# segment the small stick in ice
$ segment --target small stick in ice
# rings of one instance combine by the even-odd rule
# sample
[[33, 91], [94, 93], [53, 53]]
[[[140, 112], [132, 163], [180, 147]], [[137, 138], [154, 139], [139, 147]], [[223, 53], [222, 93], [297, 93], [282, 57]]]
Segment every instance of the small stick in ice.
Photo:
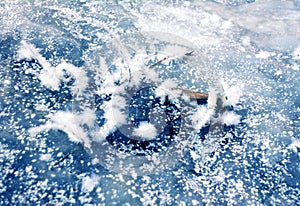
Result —
[[[150, 69], [153, 68], [162, 62], [168, 59], [170, 57], [168, 56], [166, 57], [165, 57], [157, 62], [153, 64], [149, 67]], [[193, 56], [194, 51], [191, 51], [186, 53], [185, 52], [184, 56]]]
[[56, 162], [54, 163], [51, 169], [57, 166], [71, 155], [80, 150], [83, 149], [83, 145], [80, 145], [76, 147], [61, 158]]
[[153, 64], [149, 67], [151, 69], [158, 65], [159, 64], [167, 59], [169, 57], [164, 57], [164, 58]]
[[[191, 97], [193, 99], [208, 99], [208, 94], [199, 92], [186, 89], [176, 88], [176, 89], [180, 90], [184, 93]], [[164, 57], [164, 58], [153, 64], [149, 67], [150, 69], [153, 68], [162, 62], [168, 59], [170, 57]], [[193, 49], [192, 51], [185, 53], [184, 56], [193, 56], [194, 52]]]
[[193, 99], [208, 99], [208, 94], [200, 92], [189, 90], [188, 89], [176, 88], [176, 89], [180, 90], [184, 93], [186, 94]]
[[185, 56], [193, 56], [194, 51], [190, 51], [190, 52], [185, 53]]

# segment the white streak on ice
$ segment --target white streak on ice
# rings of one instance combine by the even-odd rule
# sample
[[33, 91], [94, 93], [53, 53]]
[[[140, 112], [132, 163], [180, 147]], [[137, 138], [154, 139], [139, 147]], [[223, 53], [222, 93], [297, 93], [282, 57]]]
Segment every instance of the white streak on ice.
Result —
[[260, 50], [262, 51], [260, 51], [254, 56], [257, 58], [266, 59], [274, 55], [274, 53], [269, 53], [271, 52]]
[[[58, 65], [54, 67], [40, 54], [40, 50], [34, 47], [34, 45], [26, 43], [23, 39], [21, 45], [18, 51], [18, 59], [28, 58], [33, 59], [37, 59], [41, 65], [43, 69], [39, 74], [33, 73], [33, 74], [37, 75], [43, 85], [53, 90], [59, 90], [60, 82], [69, 80], [64, 77], [66, 73], [70, 75], [75, 79], [75, 83], [71, 86], [71, 90], [74, 95], [81, 95], [83, 91], [84, 91], [88, 84], [88, 79], [85, 72], [82, 69], [78, 68], [71, 64], [63, 61]], [[49, 117], [49, 120], [46, 124], [31, 128], [27, 131], [32, 135], [34, 135], [45, 130], [55, 129], [60, 130], [66, 132], [71, 141], [83, 143], [86, 147], [90, 148], [90, 141], [87, 134], [82, 127], [85, 125], [89, 126], [93, 126], [95, 119], [96, 119], [95, 114], [91, 109], [85, 109], [81, 114], [75, 114], [71, 112], [59, 111]]]
[[82, 127], [82, 126], [86, 125], [90, 127], [92, 126], [96, 118], [94, 113], [91, 109], [86, 109], [80, 114], [75, 114], [71, 112], [59, 111], [54, 114], [51, 116], [46, 124], [35, 127], [30, 128], [28, 131], [30, 135], [35, 135], [43, 131], [46, 131], [51, 129], [64, 131], [68, 136], [71, 141], [83, 143], [85, 147], [89, 148], [90, 146], [90, 139], [89, 139], [87, 134]]
[[71, 87], [73, 94], [80, 94], [85, 89], [88, 84], [88, 79], [85, 72], [81, 69], [80, 69], [69, 63], [62, 61], [58, 66], [54, 67], [40, 54], [40, 50], [34, 47], [34, 45], [26, 43], [23, 39], [21, 42], [21, 46], [18, 51], [18, 55], [19, 59], [28, 58], [37, 59], [43, 68], [41, 72], [37, 75], [40, 80], [42, 84], [51, 89], [55, 90], [59, 90], [60, 83], [65, 80], [66, 80], [64, 76], [65, 72], [71, 75], [75, 80], [75, 84]]
[[200, 106], [190, 118], [193, 123], [194, 128], [197, 130], [199, 130], [204, 126], [209, 123], [209, 121], [214, 114], [215, 113], [215, 109], [217, 102], [217, 95], [215, 90], [213, 89], [211, 89], [209, 93], [208, 103], [207, 107], [205, 106]]

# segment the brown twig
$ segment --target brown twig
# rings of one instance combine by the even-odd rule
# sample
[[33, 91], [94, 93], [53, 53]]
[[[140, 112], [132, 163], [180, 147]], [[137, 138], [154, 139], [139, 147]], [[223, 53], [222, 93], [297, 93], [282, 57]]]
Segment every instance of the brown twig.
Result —
[[[184, 93], [191, 97], [193, 99], [208, 99], [208, 94], [199, 92], [186, 89], [179, 88], [175, 88], [175, 89], [180, 90]], [[165, 57], [157, 62], [153, 64], [148, 68], [152, 69], [153, 68], [162, 62], [168, 59], [170, 57], [166, 56], [168, 57]], [[184, 54], [186, 56], [193, 56], [194, 52], [195, 51], [191, 51]]]
[[184, 93], [191, 97], [193, 99], [208, 99], [208, 94], [199, 92], [186, 89], [179, 88], [175, 88], [179, 90], [180, 90]]

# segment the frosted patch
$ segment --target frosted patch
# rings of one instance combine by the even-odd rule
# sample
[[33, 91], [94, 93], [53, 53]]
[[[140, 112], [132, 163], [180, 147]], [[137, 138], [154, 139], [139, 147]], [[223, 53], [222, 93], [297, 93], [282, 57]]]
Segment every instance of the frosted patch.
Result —
[[149, 81], [149, 80], [153, 81], [157, 81], [159, 80], [159, 76], [157, 72], [155, 70], [148, 68], [144, 68], [144, 66], [138, 71], [134, 72], [131, 78], [130, 86], [136, 86], [140, 85], [144, 81]]
[[215, 90], [211, 88], [209, 94], [208, 100], [208, 104], [207, 106], [201, 105], [203, 106], [198, 107], [194, 113], [190, 118], [193, 123], [193, 127], [197, 130], [201, 129], [204, 126], [209, 123], [209, 122], [211, 118], [215, 113], [215, 110], [217, 102], [217, 94]]
[[44, 85], [55, 90], [59, 90], [59, 86], [61, 82], [62, 81], [66, 81], [65, 77], [64, 76], [65, 72], [69, 74], [75, 79], [75, 83], [74, 84], [71, 88], [73, 94], [81, 94], [88, 84], [88, 79], [84, 71], [80, 69], [69, 63], [63, 62], [56, 67], [52, 67], [48, 69], [43, 69], [40, 74], [39, 77], [43, 85]]
[[212, 87], [209, 92], [208, 104], [208, 108], [210, 109], [214, 109], [216, 107], [217, 99], [217, 93]]
[[21, 45], [17, 53], [19, 59], [28, 58], [33, 58], [37, 59], [39, 63], [40, 63], [43, 68], [43, 69], [47, 70], [51, 68], [51, 64], [39, 53], [40, 51], [40, 50], [34, 47], [34, 45], [26, 43], [23, 39], [20, 43]]
[[292, 69], [296, 71], [299, 71], [300, 69], [298, 65], [297, 64], [293, 64], [295, 65], [292, 65]]
[[137, 136], [142, 137], [142, 139], [147, 140], [151, 140], [155, 138], [156, 138], [157, 132], [157, 130], [153, 124], [146, 122], [141, 122], [139, 126], [139, 127], [134, 129], [133, 134]]
[[214, 88], [210, 88], [210, 89], [207, 102], [207, 106], [201, 105], [203, 106], [198, 107], [194, 113], [189, 117], [193, 124], [194, 129], [198, 130], [202, 128], [204, 126], [208, 124], [215, 113], [216, 111], [215, 112], [217, 105], [217, 101], [220, 97], [217, 96], [219, 95], [217, 92]]
[[168, 45], [164, 48], [163, 53], [174, 54], [172, 55], [176, 58], [180, 58], [184, 57], [184, 55], [188, 52], [187, 49], [181, 46], [172, 45]]
[[85, 147], [89, 148], [90, 146], [90, 141], [87, 134], [84, 130], [83, 127], [84, 125], [88, 126], [92, 126], [96, 118], [94, 113], [89, 109], [84, 110], [81, 114], [75, 114], [71, 112], [59, 111], [54, 114], [51, 116], [46, 124], [35, 127], [30, 128], [28, 131], [31, 136], [35, 135], [43, 131], [46, 131], [51, 129], [64, 131], [68, 136], [70, 140], [71, 141], [76, 142], [83, 143]]
[[292, 141], [292, 142], [289, 146], [290, 149], [294, 152], [299, 154], [300, 157], [300, 153], [298, 151], [300, 148], [300, 139], [294, 138], [293, 136]]
[[55, 70], [55, 68], [51, 67], [49, 69], [45, 69], [45, 67], [42, 68], [44, 68], [41, 72], [39, 76], [39, 78], [42, 84], [49, 88], [53, 89], [54, 90], [59, 90], [59, 86], [62, 78], [63, 78], [63, 71], [61, 70]]
[[102, 105], [101, 108], [105, 112], [103, 116], [105, 119], [104, 125], [92, 131], [89, 132], [91, 132], [93, 141], [100, 142], [102, 142], [109, 134], [113, 132], [120, 126], [127, 123], [127, 114], [121, 110], [125, 107], [126, 103], [123, 97], [116, 95], [116, 97], [113, 96], [112, 101], [107, 102]]
[[242, 90], [243, 90], [244, 85], [242, 84], [238, 86], [229, 86], [226, 82], [222, 82], [222, 84], [224, 91], [225, 95], [227, 98], [226, 102], [229, 106], [230, 105], [234, 106], [239, 103], [240, 99], [243, 94]]
[[159, 76], [158, 72], [157, 72], [154, 70], [150, 68], [146, 68], [141, 71], [143, 71], [143, 75], [148, 78], [148, 79], [152, 81], [157, 82], [159, 81]]
[[[263, 204], [274, 205], [297, 205], [299, 190], [297, 179], [300, 169], [297, 163], [300, 145], [298, 138], [299, 108], [299, 33], [300, 1], [242, 0], [175, 1], [171, 4], [161, 1], [89, 1], [81, 0], [71, 1], [10, 1], [6, 0], [0, 2], [1, 42], [1, 81], [0, 85], [2, 142], [16, 142], [3, 147], [0, 143], [1, 177], [0, 182], [1, 204], [25, 204], [32, 201], [39, 205], [44, 203], [56, 205], [62, 204], [113, 204], [136, 205], [140, 204], [183, 205], [237, 205], [241, 203], [247, 205]], [[61, 141], [44, 134], [28, 138], [23, 132], [31, 125], [42, 124], [57, 127], [67, 124], [74, 125], [99, 142], [105, 139], [107, 133], [113, 131], [115, 123], [106, 122], [104, 126], [98, 122], [90, 128], [84, 126], [94, 124], [93, 115], [96, 103], [95, 98], [99, 88], [106, 97], [111, 96], [113, 102], [120, 102], [107, 111], [126, 112], [126, 108], [122, 111], [122, 89], [126, 94], [127, 107], [131, 96], [144, 85], [144, 77], [150, 74], [145, 68], [165, 57], [169, 57], [151, 71], [158, 71], [161, 78], [174, 78], [179, 88], [207, 92], [208, 86], [217, 87], [215, 92], [210, 91], [209, 104], [206, 108], [187, 96], [182, 96], [186, 103], [179, 102], [182, 126], [167, 155], [150, 155], [149, 160], [130, 152], [125, 159], [121, 148], [106, 141], [102, 144], [95, 144], [93, 152], [80, 157], [67, 167], [62, 166], [52, 171], [47, 170], [48, 163], [64, 157], [63, 151], [58, 154]], [[173, 33], [191, 42], [194, 55], [178, 61], [173, 61], [173, 55], [181, 55], [177, 45], [185, 45], [186, 41], [169, 43], [168, 39]], [[44, 122], [44, 115], [75, 102], [73, 119], [67, 115], [56, 118], [68, 119], [68, 123], [54, 119], [55, 114], [48, 116], [48, 122]], [[219, 132], [213, 129], [223, 129], [223, 123], [234, 124], [239, 121], [234, 111], [225, 113], [225, 104], [236, 105], [243, 116], [243, 124], [234, 128], [234, 133], [225, 129]], [[73, 92], [81, 92], [82, 96], [64, 100], [65, 93], [51, 92], [43, 87], [39, 88], [44, 83], [54, 91], [64, 82], [72, 83], [75, 87], [65, 85]], [[127, 34], [145, 31], [165, 32], [163, 41], [146, 41], [150, 38], [127, 38]], [[86, 65], [85, 70], [90, 79], [88, 89], [82, 90], [85, 81], [81, 82], [81, 74], [70, 74], [79, 70], [66, 63], [78, 60]], [[22, 41], [18, 54], [22, 68], [29, 67], [26, 71], [19, 71], [19, 65], [14, 65], [15, 47], [20, 37], [35, 44], [35, 47]], [[214, 83], [213, 79], [219, 79], [217, 74], [221, 74], [228, 84], [224, 95]], [[191, 125], [199, 128], [208, 121], [209, 134], [200, 139]], [[140, 84], [135, 87], [116, 87], [129, 80], [128, 64], [132, 64], [132, 84]], [[46, 70], [52, 70], [40, 76], [40, 70], [34, 68], [33, 57]], [[134, 168], [135, 178], [129, 176], [119, 177], [114, 172], [128, 173], [130, 167]], [[110, 41], [116, 37], [122, 44], [118, 49], [110, 48]], [[231, 4], [243, 2], [242, 6], [225, 6], [216, 2], [226, 2]], [[158, 174], [141, 170], [141, 166], [154, 168]], [[196, 111], [194, 122], [188, 121], [188, 115]], [[174, 169], [160, 172], [164, 169], [168, 169], [182, 159], [181, 163]], [[206, 112], [216, 113], [206, 122]], [[191, 151], [192, 160], [184, 155], [185, 151]], [[63, 146], [66, 152], [72, 149], [72, 144]], [[81, 118], [84, 108], [92, 109]], [[103, 112], [98, 112], [97, 120], [103, 118]], [[116, 73], [111, 72], [115, 65], [119, 66]], [[71, 133], [78, 133], [72, 128], [65, 130]], [[37, 78], [45, 78], [39, 86]], [[147, 49], [149, 58], [142, 58]], [[181, 149], [187, 144], [192, 145], [186, 150]], [[226, 94], [228, 101], [221, 101]], [[60, 62], [64, 68], [56, 68]], [[156, 87], [161, 81], [152, 83]], [[214, 138], [215, 131], [220, 138]], [[106, 162], [113, 166], [106, 168]], [[10, 184], [13, 177], [14, 187]], [[124, 56], [121, 50], [127, 50]], [[148, 175], [140, 178], [136, 175]], [[254, 182], [248, 179], [254, 176]], [[108, 148], [104, 153], [102, 148]], [[92, 155], [85, 160], [86, 155]], [[67, 76], [75, 77], [70, 80]], [[90, 121], [83, 120], [90, 117]]]
[[214, 23], [219, 23], [217, 22], [221, 21], [221, 17], [215, 14], [212, 14], [210, 18], [210, 20]]
[[108, 73], [108, 68], [107, 64], [105, 60], [105, 58], [101, 57], [100, 56], [99, 62], [100, 66], [99, 71], [97, 74], [96, 80], [101, 79], [101, 75], [104, 75]]
[[221, 119], [222, 117], [222, 122], [225, 124], [229, 126], [230, 125], [235, 125], [239, 124], [241, 116], [235, 113], [236, 112], [228, 111], [230, 112], [226, 112], [222, 115]]
[[204, 106], [200, 106], [191, 117], [191, 119], [194, 125], [193, 125], [196, 130], [200, 130], [205, 124], [207, 124], [211, 116], [214, 112], [213, 110], [209, 109], [208, 109]]
[[[119, 126], [126, 123], [126, 118], [127, 118], [125, 113], [120, 109], [121, 105], [117, 106], [116, 106], [110, 102], [103, 104], [103, 107], [102, 107], [105, 112], [104, 116], [106, 120], [106, 124], [114, 125], [115, 126]], [[120, 103], [122, 103], [121, 101]]]
[[[34, 45], [26, 43], [23, 39], [21, 45], [18, 51], [18, 59], [27, 58], [37, 59], [43, 68], [43, 70], [37, 75], [43, 85], [54, 90], [59, 90], [60, 82], [68, 80], [64, 78], [65, 71], [69, 74], [75, 79], [75, 83], [71, 88], [73, 94], [81, 94], [88, 84], [88, 79], [85, 72], [81, 69], [80, 69], [69, 63], [62, 61], [58, 66], [54, 67], [40, 54], [40, 50], [34, 47]], [[31, 73], [35, 74], [34, 72]]]
[[105, 139], [108, 135], [116, 130], [116, 127], [114, 125], [108, 124], [104, 124], [102, 127], [94, 131], [91, 131], [92, 140], [99, 143], [104, 141]]
[[116, 95], [118, 94], [114, 95], [111, 97], [111, 101], [116, 104], [112, 105], [117, 108], [124, 108], [126, 106], [126, 102], [125, 98], [120, 95]]
[[[68, 73], [74, 78], [75, 78], [75, 82], [74, 85], [71, 86], [73, 94], [81, 94], [83, 90], [87, 87], [88, 83], [88, 78], [86, 75], [85, 71], [81, 70], [83, 69], [78, 68], [71, 64], [66, 62], [61, 62], [55, 69], [59, 74], [61, 71], [65, 71]], [[60, 78], [63, 79], [63, 77]]]
[[262, 51], [258, 51], [260, 52], [256, 54], [255, 57], [257, 58], [266, 59], [273, 55], [273, 54], [267, 51], [260, 50]]
[[51, 154], [41, 154], [40, 156], [40, 160], [45, 161], [50, 161], [52, 156]]
[[250, 37], [246, 36], [247, 37], [242, 37], [242, 44], [245, 46], [250, 46], [251, 45], [251, 41]]
[[300, 60], [300, 45], [294, 50], [292, 56], [293, 54], [293, 59], [298, 60]]
[[136, 72], [140, 70], [144, 67], [144, 63], [146, 58], [147, 58], [147, 54], [146, 54], [143, 52], [140, 53], [136, 55], [131, 59], [127, 59], [128, 63], [130, 66], [131, 73], [132, 72]]
[[[93, 126], [95, 119], [96, 119], [94, 111], [93, 111], [90, 109], [85, 109], [83, 112], [77, 115], [78, 120], [79, 120], [80, 125], [86, 125], [90, 127]], [[79, 119], [78, 117], [79, 115], [80, 117]]]
[[234, 26], [232, 22], [230, 21], [224, 21], [222, 24], [221, 28], [227, 30], [233, 27]]
[[187, 94], [183, 92], [182, 91], [181, 99], [185, 102], [189, 103], [190, 101], [190, 96]]
[[175, 97], [176, 98], [180, 97], [181, 93], [182, 92], [178, 90], [174, 90], [177, 88], [177, 84], [174, 80], [170, 79], [168, 79], [163, 82], [163, 83], [159, 85], [155, 91], [155, 95], [160, 98], [163, 99], [167, 96], [171, 94], [173, 96], [169, 96], [171, 99]]
[[82, 185], [81, 190], [84, 192], [89, 192], [93, 191], [93, 190], [98, 183], [100, 179], [100, 176], [98, 176], [94, 174], [90, 175], [92, 176], [86, 176], [82, 178]]

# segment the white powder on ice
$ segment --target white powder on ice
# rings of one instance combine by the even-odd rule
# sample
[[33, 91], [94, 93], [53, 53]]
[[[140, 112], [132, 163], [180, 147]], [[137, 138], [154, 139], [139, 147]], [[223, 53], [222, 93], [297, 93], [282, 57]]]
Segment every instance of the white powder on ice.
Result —
[[225, 124], [229, 126], [230, 125], [237, 125], [240, 121], [241, 116], [232, 111], [228, 111], [230, 112], [226, 112], [222, 115], [221, 119], [222, 117], [222, 122]]
[[84, 192], [89, 192], [93, 191], [93, 190], [98, 183], [100, 179], [100, 177], [94, 174], [90, 175], [92, 176], [86, 176], [82, 178], [82, 185], [81, 190]]
[[43, 67], [42, 71], [37, 75], [43, 85], [51, 89], [55, 90], [59, 90], [60, 83], [65, 80], [66, 80], [64, 76], [65, 72], [69, 73], [75, 80], [75, 84], [71, 87], [73, 94], [79, 94], [85, 89], [88, 84], [88, 79], [85, 72], [82, 69], [78, 68], [71, 64], [63, 61], [58, 66], [54, 67], [40, 54], [40, 50], [34, 47], [34, 45], [26, 43], [23, 39], [21, 45], [18, 51], [18, 59], [28, 58], [37, 59], [39, 63]]
[[141, 122], [139, 126], [139, 127], [134, 129], [133, 134], [142, 138], [142, 139], [149, 140], [156, 138], [157, 132], [157, 130], [153, 124], [146, 122]]
[[82, 127], [82, 126], [86, 125], [90, 127], [92, 127], [94, 123], [96, 118], [94, 113], [91, 109], [86, 109], [86, 110], [79, 114], [75, 114], [71, 112], [61, 111], [56, 112], [56, 113], [51, 116], [46, 124], [35, 127], [30, 128], [28, 131], [30, 135], [35, 135], [40, 132], [45, 131], [52, 129], [57, 130], [61, 130], [65, 132], [68, 136], [70, 140], [70, 141], [83, 143], [85, 147], [89, 148], [90, 146], [90, 139], [89, 139], [87, 134]]

